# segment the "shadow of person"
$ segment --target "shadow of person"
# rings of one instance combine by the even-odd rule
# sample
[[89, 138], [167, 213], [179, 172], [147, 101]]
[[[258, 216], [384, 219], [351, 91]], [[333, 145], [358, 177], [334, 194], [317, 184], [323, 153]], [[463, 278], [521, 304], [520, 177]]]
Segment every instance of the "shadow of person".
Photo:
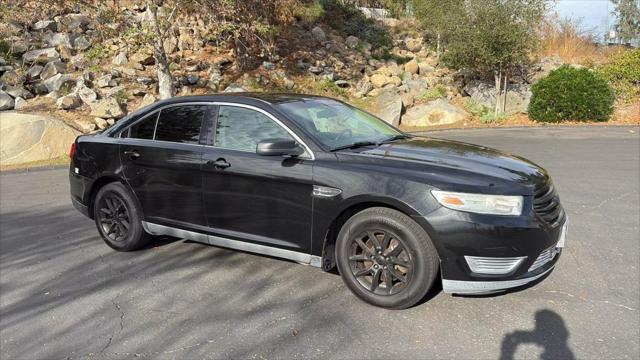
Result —
[[546, 309], [536, 312], [535, 317], [535, 328], [531, 331], [518, 330], [506, 335], [502, 342], [500, 360], [513, 360], [519, 344], [533, 344], [544, 348], [540, 359], [575, 359], [574, 354], [568, 346], [569, 333], [562, 318], [556, 313], [550, 310]]

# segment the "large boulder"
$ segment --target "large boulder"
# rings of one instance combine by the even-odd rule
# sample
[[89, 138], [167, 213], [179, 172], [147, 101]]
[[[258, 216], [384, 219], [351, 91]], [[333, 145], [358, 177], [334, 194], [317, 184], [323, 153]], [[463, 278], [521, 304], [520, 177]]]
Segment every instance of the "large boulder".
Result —
[[[532, 95], [531, 89], [531, 85], [527, 84], [509, 84], [507, 87], [507, 98], [505, 112], [510, 115], [527, 112], [529, 103]], [[496, 93], [495, 86], [491, 83], [475, 80], [470, 82], [464, 87], [464, 91], [470, 96], [473, 101], [480, 105], [490, 108], [495, 107]]]
[[564, 63], [562, 59], [556, 55], [542, 58], [537, 64], [532, 65], [529, 78], [529, 82], [532, 83], [536, 82], [540, 79], [547, 76], [550, 72], [557, 69], [563, 65]]
[[423, 38], [417, 37], [419, 38], [406, 38], [404, 41], [405, 46], [409, 51], [413, 52], [417, 52], [421, 50], [422, 48], [423, 40], [424, 42]]
[[92, 110], [90, 116], [97, 117], [105, 119], [118, 119], [124, 116], [125, 114], [121, 106], [115, 98], [108, 98], [98, 101], [93, 104]]
[[82, 102], [79, 97], [75, 94], [68, 94], [70, 95], [63, 96], [57, 99], [56, 104], [56, 106], [60, 109], [67, 110], [74, 109], [82, 105]]
[[371, 112], [385, 121], [395, 126], [399, 126], [402, 109], [402, 100], [401, 96], [392, 91], [386, 90], [381, 93], [375, 100], [371, 109]]
[[360, 41], [358, 37], [354, 36], [351, 35], [346, 38], [345, 41], [346, 46], [350, 48], [355, 48], [358, 46], [359, 42]]
[[324, 31], [320, 26], [315, 26], [311, 31], [313, 35], [317, 40], [321, 42], [326, 40], [326, 35]]
[[58, 28], [62, 28], [70, 32], [74, 32], [80, 30], [80, 29], [85, 30], [91, 28], [91, 21], [88, 15], [84, 14], [76, 13], [71, 13], [73, 14], [68, 14], [61, 16], [59, 20], [59, 24]]
[[123, 66], [127, 64], [128, 63], [128, 59], [126, 53], [124, 52], [120, 52], [113, 58], [112, 63], [114, 65]]
[[69, 35], [66, 33], [58, 33], [48, 32], [43, 36], [43, 40], [48, 46], [53, 47], [63, 46], [71, 48], [71, 41]]
[[8, 112], [0, 114], [1, 119], [0, 124], [0, 165], [11, 165], [62, 157], [68, 154], [69, 147], [79, 133], [61, 121], [40, 116]]
[[46, 86], [47, 91], [50, 92], [58, 91], [64, 86], [73, 87], [75, 84], [75, 79], [71, 75], [61, 74], [57, 74], [47, 79], [42, 82], [43, 85]]
[[14, 99], [15, 101], [14, 109], [16, 110], [20, 110], [24, 109], [27, 105], [27, 103], [25, 99], [19, 97]]
[[155, 64], [155, 58], [154, 58], [152, 53], [144, 51], [139, 51], [131, 56], [130, 60], [134, 63], [140, 64], [146, 66]]
[[384, 74], [378, 73], [372, 75], [370, 80], [372, 85], [376, 88], [381, 88], [383, 87], [390, 82], [390, 80], [388, 76]]
[[147, 93], [147, 95], [146, 93], [138, 106], [138, 109], [145, 107], [154, 103], [155, 103], [156, 99], [154, 95]]
[[415, 127], [420, 127], [451, 124], [463, 120], [469, 116], [467, 112], [449, 103], [443, 99], [438, 99], [427, 103], [414, 106], [407, 111], [402, 117], [401, 121], [404, 126]]
[[237, 84], [231, 84], [225, 88], [223, 92], [226, 93], [243, 92], [247, 92], [247, 90], [241, 86]]
[[39, 77], [44, 68], [43, 66], [39, 65], [33, 65], [26, 71], [26, 75], [28, 79], [35, 79]]
[[35, 31], [47, 30], [54, 31], [54, 33], [57, 29], [57, 24], [55, 21], [51, 20], [42, 20], [35, 23], [32, 28]]
[[413, 74], [417, 74], [419, 70], [419, 64], [416, 59], [412, 59], [411, 61], [407, 62], [404, 66], [404, 68], [405, 72], [406, 72], [413, 75]]
[[0, 111], [6, 110], [10, 110], [14, 108], [15, 102], [13, 98], [3, 90], [0, 90]]
[[12, 97], [15, 98], [19, 98], [30, 99], [34, 97], [34, 95], [30, 92], [21, 86], [6, 86], [4, 90], [7, 93]]
[[92, 105], [97, 99], [97, 95], [94, 91], [83, 84], [81, 84], [81, 85], [77, 87], [75, 91], [78, 96], [85, 104]]
[[11, 70], [4, 72], [0, 78], [0, 83], [4, 83], [12, 85], [21, 85], [25, 80], [25, 76], [20, 75], [17, 71], [12, 70]]
[[73, 41], [73, 49], [77, 51], [83, 51], [91, 47], [91, 41], [85, 36], [77, 36]]
[[32, 50], [25, 52], [22, 57], [24, 63], [47, 63], [51, 61], [59, 59], [60, 55], [53, 46], [48, 48]]
[[98, 79], [96, 82], [96, 86], [100, 88], [111, 87], [117, 86], [118, 85], [117, 80], [114, 79], [112, 74], [106, 74]]
[[67, 72], [67, 64], [59, 60], [55, 60], [46, 64], [40, 73], [40, 79], [44, 80], [48, 79], [58, 74], [63, 74]]

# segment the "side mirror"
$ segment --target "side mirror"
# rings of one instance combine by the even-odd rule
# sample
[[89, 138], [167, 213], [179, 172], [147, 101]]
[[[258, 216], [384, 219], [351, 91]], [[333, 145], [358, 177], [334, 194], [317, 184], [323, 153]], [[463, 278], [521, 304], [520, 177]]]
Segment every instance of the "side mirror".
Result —
[[293, 157], [301, 155], [304, 153], [304, 149], [293, 140], [285, 139], [269, 139], [261, 141], [257, 144], [256, 151], [257, 155], [268, 156], [291, 156]]

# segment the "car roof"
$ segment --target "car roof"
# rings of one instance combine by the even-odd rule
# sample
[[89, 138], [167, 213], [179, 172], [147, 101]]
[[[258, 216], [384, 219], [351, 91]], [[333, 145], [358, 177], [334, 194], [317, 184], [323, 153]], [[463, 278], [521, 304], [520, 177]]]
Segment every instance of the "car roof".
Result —
[[179, 96], [157, 102], [156, 104], [166, 104], [186, 102], [209, 102], [222, 101], [243, 103], [252, 100], [270, 104], [276, 104], [286, 102], [305, 101], [317, 99], [329, 99], [331, 98], [321, 96], [304, 94], [286, 93], [266, 93], [238, 92], [233, 92], [231, 93], [223, 93], [207, 95], [189, 96]]
[[174, 104], [201, 102], [225, 102], [243, 104], [257, 106], [261, 104], [272, 105], [288, 102], [308, 101], [321, 99], [330, 100], [336, 100], [322, 96], [303, 94], [273, 93], [231, 92], [229, 93], [223, 93], [206, 95], [188, 96], [179, 96], [159, 101], [133, 112], [113, 126], [107, 129], [103, 134], [107, 135], [118, 132], [119, 130], [128, 126], [134, 119], [142, 117], [160, 108]]

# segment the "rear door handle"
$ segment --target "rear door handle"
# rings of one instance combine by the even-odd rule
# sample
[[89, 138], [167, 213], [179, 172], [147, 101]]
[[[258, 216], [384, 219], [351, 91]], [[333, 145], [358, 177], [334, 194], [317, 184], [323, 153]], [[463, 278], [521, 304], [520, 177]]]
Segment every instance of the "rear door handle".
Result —
[[215, 161], [209, 161], [208, 164], [213, 166], [218, 169], [222, 169], [227, 168], [231, 166], [230, 162], [229, 164], [225, 159], [220, 158]]
[[128, 150], [123, 152], [124, 155], [129, 157], [131, 159], [136, 159], [140, 157], [141, 156], [140, 153], [135, 150]]

